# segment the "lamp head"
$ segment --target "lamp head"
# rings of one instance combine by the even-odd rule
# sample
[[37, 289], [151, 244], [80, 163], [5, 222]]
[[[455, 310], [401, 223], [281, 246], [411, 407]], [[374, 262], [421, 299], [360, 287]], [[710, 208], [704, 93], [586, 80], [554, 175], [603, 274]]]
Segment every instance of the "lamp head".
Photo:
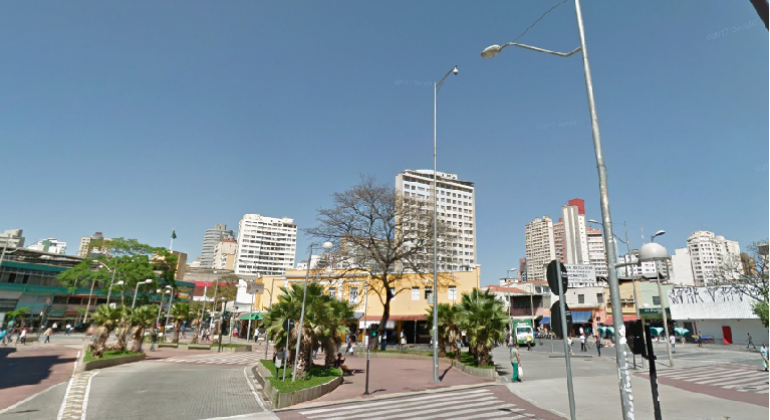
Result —
[[333, 245], [331, 242], [327, 241], [321, 246], [325, 249], [330, 249], [334, 246]]
[[457, 69], [457, 66], [455, 66], [452, 72], [455, 76], [456, 75], [459, 73], [458, 67]]
[[653, 235], [656, 236], [660, 236], [665, 234], [667, 232], [663, 230], [660, 230], [658, 231]]
[[143, 282], [146, 284], [150, 284], [154, 281], [151, 279], [147, 279]]
[[659, 244], [650, 242], [642, 246], [640, 250], [640, 260], [645, 261], [649, 261], [653, 260], [664, 259], [668, 257], [667, 251], [664, 247]]
[[502, 48], [498, 45], [495, 44], [490, 46], [486, 48], [482, 51], [481, 56], [482, 58], [487, 59], [491, 58], [498, 54], [501, 50]]
[[124, 284], [124, 281], [120, 280], [122, 281], [119, 281], [115, 284], [119, 286]]
[[593, 219], [589, 219], [588, 222], [591, 223], [599, 224], [599, 222]]

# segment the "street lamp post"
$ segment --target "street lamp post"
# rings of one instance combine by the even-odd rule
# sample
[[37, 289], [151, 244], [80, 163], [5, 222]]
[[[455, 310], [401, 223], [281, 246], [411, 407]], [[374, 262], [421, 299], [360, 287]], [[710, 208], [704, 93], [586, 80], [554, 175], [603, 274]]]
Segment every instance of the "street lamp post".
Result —
[[[622, 316], [613, 318], [614, 328], [618, 337], [618, 343], [626, 342], [625, 327], [623, 323], [618, 279], [615, 268], [616, 262], [616, 256], [609, 201], [607, 174], [601, 142], [600, 128], [593, 90], [592, 77], [586, 42], [582, 12], [579, 0], [575, 0], [575, 7], [580, 46], [574, 50], [568, 53], [555, 52], [521, 44], [509, 43], [502, 46], [493, 45], [485, 49], [480, 56], [484, 58], [492, 58], [506, 46], [512, 45], [531, 50], [567, 57], [579, 51], [582, 52], [584, 76], [592, 128], [594, 150], [599, 179], [600, 203], [603, 225], [605, 233], [605, 247], [607, 255], [609, 273], [608, 278], [613, 313], [618, 313]], [[631, 379], [626, 358], [626, 351], [624, 346], [618, 345], [616, 349], [616, 361], [619, 374], [619, 388], [621, 399], [622, 419], [627, 420], [632, 420], [634, 416], [634, 410]]]
[[[300, 321], [298, 327], [298, 333], [296, 349], [296, 354], [294, 362], [294, 368], [292, 374], [292, 383], [296, 380], [298, 360], [300, 353], [300, 345], [301, 341], [303, 324], [304, 322], [305, 306], [310, 267], [312, 262], [312, 250], [317, 247], [310, 246], [308, 262], [304, 286]], [[330, 249], [334, 246], [332, 243], [327, 241], [322, 246], [323, 249]]]
[[135, 306], [137, 294], [138, 294], [138, 289], [140, 285], [145, 284], [150, 284], [154, 281], [151, 279], [146, 279], [146, 280], [142, 282], [138, 282], [136, 286], [135, 291], [133, 298], [131, 309], [133, 311]]
[[433, 217], [433, 254], [434, 259], [433, 282], [433, 331], [432, 335], [433, 339], [433, 383], [440, 383], [438, 368], [438, 313], [437, 309], [438, 291], [438, 242], [437, 237], [438, 215], [438, 198], [437, 175], [437, 94], [449, 74], [459, 74], [458, 67], [454, 65], [453, 69], [446, 73], [438, 83], [434, 83], [434, 122], [433, 161], [434, 165], [433, 172], [433, 196], [434, 200]]
[[[632, 286], [634, 299], [634, 303], [637, 320], [641, 320], [638, 295], [636, 285], [636, 278], [632, 275]], [[630, 244], [628, 236], [627, 224], [624, 220], [625, 237], [625, 241], [613, 234], [615, 238], [622, 243], [626, 245], [627, 251], [627, 255], [631, 260], [631, 253]], [[645, 366], [645, 362], [643, 357], [640, 358], [642, 367], [644, 370]], [[600, 225], [600, 223], [593, 219], [587, 221], [594, 224]], [[634, 369], [636, 369], [636, 354], [633, 354]], [[620, 315], [622, 316], [622, 312]]]
[[159, 323], [160, 317], [160, 315], [162, 310], [164, 295], [171, 292], [167, 289], [164, 290], [160, 289], [156, 289], [156, 293], [160, 294], [160, 299], [157, 317], [156, 318], [156, 328]]
[[510, 287], [511, 272], [515, 272], [519, 269], [515, 268], [507, 269], [507, 274], [508, 278], [506, 280], [508, 296], [509, 321], [509, 326], [511, 335], [513, 336], [513, 327], [512, 308], [513, 304], [512, 299]]
[[115, 267], [111, 270], [104, 262], [100, 262], [101, 266], [102, 266], [112, 272], [112, 278], [108, 289], [107, 300], [106, 304], [109, 306], [111, 295], [111, 291], [116, 277], [117, 269], [119, 261], [116, 258], [115, 263]]

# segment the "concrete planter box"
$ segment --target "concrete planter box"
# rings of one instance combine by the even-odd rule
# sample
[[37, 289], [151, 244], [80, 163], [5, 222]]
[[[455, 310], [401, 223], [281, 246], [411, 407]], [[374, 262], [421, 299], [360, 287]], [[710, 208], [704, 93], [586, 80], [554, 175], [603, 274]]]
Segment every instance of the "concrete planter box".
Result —
[[162, 343], [158, 343], [157, 346], [157, 347], [162, 348], [162, 347], [169, 348], [178, 348], [179, 346], [179, 344], [177, 343], [173, 343], [166, 342]]
[[83, 363], [83, 370], [86, 371], [97, 369], [101, 369], [120, 365], [130, 363], [141, 361], [145, 359], [146, 356], [143, 352], [142, 354], [109, 359], [101, 359]]
[[461, 370], [465, 373], [473, 376], [495, 380], [498, 376], [495, 368], [491, 368], [487, 369], [471, 367], [463, 364], [455, 360], [452, 360], [452, 366], [457, 368]]
[[211, 345], [207, 344], [188, 344], [187, 349], [190, 350], [209, 350], [211, 347]]
[[271, 402], [274, 409], [280, 409], [316, 399], [336, 389], [344, 381], [342, 376], [335, 378], [324, 384], [291, 393], [279, 393], [267, 379], [273, 375], [259, 362], [256, 371], [261, 377], [257, 379], [263, 387], [264, 393]]
[[[226, 352], [230, 353], [237, 352], [251, 352], [252, 350], [252, 346], [250, 345], [245, 345], [247, 346], [231, 347], [222, 347], [221, 352]], [[210, 347], [211, 352], [212, 351], [217, 352], [220, 350], [219, 349], [218, 345], [214, 344]]]

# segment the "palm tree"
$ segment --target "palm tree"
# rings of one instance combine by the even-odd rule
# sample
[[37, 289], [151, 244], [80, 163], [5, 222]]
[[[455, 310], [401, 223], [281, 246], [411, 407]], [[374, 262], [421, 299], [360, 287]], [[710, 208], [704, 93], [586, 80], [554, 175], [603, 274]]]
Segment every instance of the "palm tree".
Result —
[[131, 334], [133, 341], [131, 351], [134, 352], [141, 352], [141, 346], [144, 339], [144, 333], [146, 329], [154, 325], [157, 311], [154, 306], [148, 305], [137, 308], [131, 315], [131, 322], [133, 326]]
[[[438, 336], [439, 352], [441, 356], [446, 356], [446, 348], [447, 344], [451, 347], [454, 357], [459, 360], [460, 358], [460, 350], [456, 343], [461, 335], [460, 320], [462, 311], [460, 305], [452, 305], [445, 303], [437, 305], [438, 311], [438, 322], [439, 332]], [[433, 318], [432, 307], [427, 309], [428, 315], [428, 320]]]
[[463, 294], [460, 306], [459, 326], [465, 331], [469, 342], [469, 348], [476, 358], [477, 363], [482, 366], [488, 365], [490, 353], [495, 341], [503, 339], [503, 331], [508, 322], [508, 318], [502, 302], [496, 299], [489, 291], [481, 293], [475, 287], [470, 294]]
[[[348, 302], [338, 301], [324, 293], [323, 287], [312, 282], [308, 287], [305, 305], [305, 315], [302, 332], [302, 340], [299, 351], [295, 349], [297, 363], [295, 368], [298, 375], [302, 375], [312, 363], [312, 350], [320, 343], [326, 353], [326, 364], [333, 363], [335, 350], [340, 343], [347, 328], [346, 324], [347, 320], [353, 317], [354, 312], [353, 308]], [[265, 317], [267, 335], [276, 343], [276, 353], [280, 348], [281, 344], [285, 343], [288, 335], [290, 350], [292, 344], [296, 342], [304, 288], [303, 284], [294, 284], [287, 288], [282, 288], [282, 294], [278, 298], [279, 302], [273, 305]], [[287, 321], [294, 321], [294, 327], [287, 331]]]
[[124, 308], [120, 306], [113, 308], [107, 305], [100, 305], [92, 315], [91, 319], [94, 325], [99, 326], [94, 334], [94, 340], [91, 346], [92, 355], [94, 359], [100, 358], [105, 350], [107, 341], [111, 332], [117, 327], [124, 315]]
[[179, 341], [179, 332], [181, 327], [184, 322], [190, 319], [195, 315], [190, 309], [189, 304], [185, 303], [175, 303], [171, 308], [170, 314], [174, 322], [174, 330], [172, 342], [177, 344]]
[[117, 334], [117, 342], [113, 346], [109, 347], [109, 350], [125, 351], [127, 344], [127, 338], [129, 333], [130, 327], [131, 310], [128, 307], [122, 306], [119, 307], [122, 308], [122, 317], [118, 326], [116, 336]]

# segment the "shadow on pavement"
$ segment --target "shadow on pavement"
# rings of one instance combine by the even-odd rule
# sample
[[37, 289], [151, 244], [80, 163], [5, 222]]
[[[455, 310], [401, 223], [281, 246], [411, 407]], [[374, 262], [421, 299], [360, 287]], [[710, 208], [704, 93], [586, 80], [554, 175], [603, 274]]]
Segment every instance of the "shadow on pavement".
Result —
[[37, 384], [50, 376], [53, 366], [59, 364], [76, 362], [76, 357], [63, 358], [59, 355], [19, 357], [7, 358], [8, 354], [13, 353], [16, 349], [6, 349], [2, 348], [0, 354], [0, 389]]

